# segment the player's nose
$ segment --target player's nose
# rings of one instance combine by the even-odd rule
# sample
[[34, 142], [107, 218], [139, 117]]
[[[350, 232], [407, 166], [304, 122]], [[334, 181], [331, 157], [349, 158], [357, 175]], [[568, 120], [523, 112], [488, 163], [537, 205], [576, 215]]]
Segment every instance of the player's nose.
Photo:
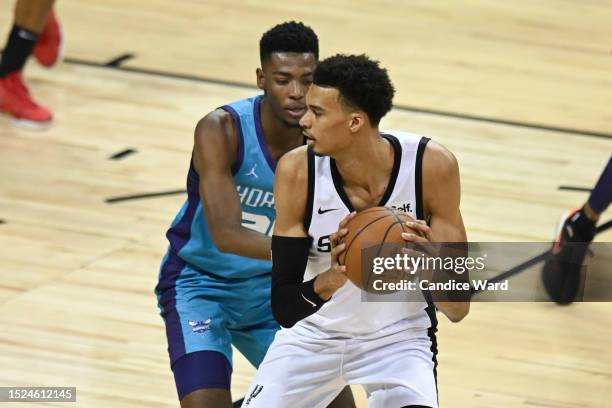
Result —
[[311, 126], [311, 116], [310, 118], [311, 113], [310, 110], [307, 110], [305, 114], [300, 118], [299, 123], [300, 126], [305, 129], [309, 129]]
[[289, 93], [289, 97], [294, 100], [300, 100], [304, 98], [305, 94], [305, 90], [303, 86], [297, 81], [292, 81], [292, 83], [290, 86]]

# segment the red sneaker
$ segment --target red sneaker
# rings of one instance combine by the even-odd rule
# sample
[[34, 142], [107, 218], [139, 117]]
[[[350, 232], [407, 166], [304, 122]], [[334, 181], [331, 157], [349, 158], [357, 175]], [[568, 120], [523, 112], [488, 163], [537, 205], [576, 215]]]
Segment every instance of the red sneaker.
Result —
[[53, 10], [51, 10], [46, 23], [33, 50], [33, 54], [37, 61], [43, 66], [47, 68], [51, 68], [61, 61], [63, 56], [63, 37], [61, 32], [61, 28]]
[[26, 86], [24, 85], [20, 71], [16, 71], [4, 77], [0, 78], [0, 110], [5, 112], [12, 116], [17, 124], [32, 128], [44, 128], [51, 124], [52, 118], [52, 113], [46, 108], [39, 105], [33, 101]]

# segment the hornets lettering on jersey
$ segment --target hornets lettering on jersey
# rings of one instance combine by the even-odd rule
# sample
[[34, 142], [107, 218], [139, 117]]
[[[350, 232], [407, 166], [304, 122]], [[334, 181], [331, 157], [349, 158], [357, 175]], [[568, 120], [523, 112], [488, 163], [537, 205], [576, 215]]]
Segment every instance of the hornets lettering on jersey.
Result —
[[245, 210], [246, 207], [252, 208], [265, 207], [274, 209], [274, 200], [273, 193], [269, 191], [265, 191], [261, 189], [249, 187], [249, 186], [238, 185], [237, 189], [243, 209], [242, 218], [242, 224], [243, 226], [268, 235], [271, 236], [274, 225], [274, 220], [269, 218], [267, 215], [260, 215], [249, 210]]

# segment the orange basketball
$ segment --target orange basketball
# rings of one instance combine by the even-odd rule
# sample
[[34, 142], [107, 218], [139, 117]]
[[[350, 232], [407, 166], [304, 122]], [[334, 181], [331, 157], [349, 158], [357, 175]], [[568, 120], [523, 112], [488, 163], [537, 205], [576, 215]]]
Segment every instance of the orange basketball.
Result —
[[[401, 232], [409, 232], [423, 236], [420, 232], [406, 226], [406, 221], [415, 221], [412, 217], [401, 211], [384, 207], [374, 207], [359, 212], [349, 221], [346, 227], [349, 231], [342, 241], [347, 245], [345, 251], [340, 254], [338, 263], [346, 266], [348, 278], [358, 287], [365, 290], [374, 292], [371, 287], [373, 276], [371, 266], [374, 255], [381, 257], [393, 257], [397, 252], [398, 246], [382, 244], [398, 244], [405, 247], [406, 241], [401, 238]], [[367, 257], [363, 259], [364, 263], [362, 272], [362, 253]]]

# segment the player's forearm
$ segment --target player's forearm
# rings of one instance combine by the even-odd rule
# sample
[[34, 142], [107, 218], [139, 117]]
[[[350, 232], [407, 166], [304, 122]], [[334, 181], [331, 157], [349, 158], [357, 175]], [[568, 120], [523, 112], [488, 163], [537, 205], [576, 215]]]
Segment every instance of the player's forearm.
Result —
[[272, 310], [275, 320], [283, 327], [287, 328], [291, 327], [301, 320], [317, 312], [325, 302], [317, 296], [313, 288], [314, 280], [315, 279], [297, 284], [285, 282], [281, 283], [273, 283], [272, 292]]
[[315, 313], [321, 308], [325, 301], [318, 296], [314, 289], [314, 279], [303, 283], [303, 279], [307, 263], [310, 242], [309, 238], [281, 237], [275, 235], [272, 239], [272, 256], [273, 260], [271, 301], [273, 315], [282, 327], [291, 327], [299, 321]]
[[[442, 222], [436, 222], [432, 229], [433, 234], [439, 242], [445, 242], [440, 247], [437, 256], [442, 259], [455, 258], [464, 258], [468, 256], [468, 247], [466, 234], [460, 214], [457, 209], [457, 217], [451, 222], [446, 223]], [[436, 308], [442, 312], [447, 318], [453, 322], [459, 322], [469, 314], [471, 293], [469, 291], [457, 290], [448, 290], [444, 291], [433, 291], [432, 295]], [[444, 283], [455, 280], [465, 283], [469, 283], [469, 272], [460, 272], [440, 270], [435, 272], [433, 278], [434, 282]]]
[[341, 277], [330, 268], [330, 269], [316, 276], [314, 280], [313, 288], [316, 294], [322, 299], [328, 301], [336, 291], [346, 283], [346, 277]]
[[227, 230], [217, 231], [212, 233], [217, 248], [222, 252], [229, 253], [245, 257], [266, 260], [271, 260], [270, 250], [271, 246], [271, 239], [266, 235], [249, 229], [244, 227], [240, 227], [235, 230]]

